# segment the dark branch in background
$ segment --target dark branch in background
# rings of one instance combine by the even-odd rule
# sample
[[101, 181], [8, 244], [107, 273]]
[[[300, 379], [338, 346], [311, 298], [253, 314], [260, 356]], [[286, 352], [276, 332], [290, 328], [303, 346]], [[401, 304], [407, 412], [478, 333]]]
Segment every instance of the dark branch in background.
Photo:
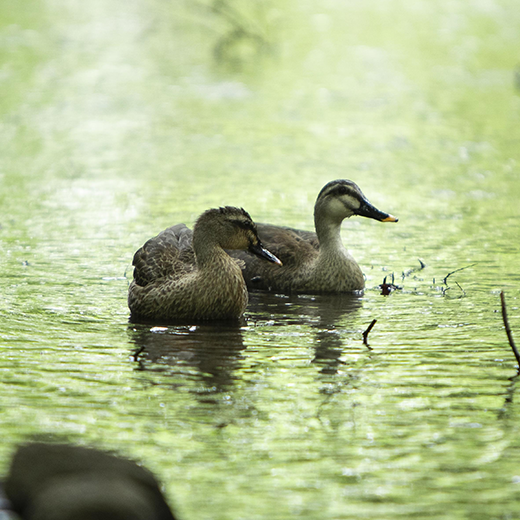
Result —
[[242, 19], [241, 15], [230, 6], [229, 3], [222, 0], [215, 0], [212, 5], [208, 6], [210, 10], [226, 19], [233, 27], [244, 32], [248, 32], [245, 26], [246, 22]]
[[372, 350], [368, 343], [368, 335], [376, 323], [377, 321], [377, 319], [373, 319], [369, 326], [368, 327], [363, 333], [363, 344], [368, 347], [371, 351]]
[[505, 292], [501, 291], [500, 296], [501, 299], [502, 315], [505, 328], [509, 343], [512, 349], [515, 356], [520, 370], [520, 354], [517, 349], [513, 339], [511, 330], [508, 322], [506, 306], [504, 293]]
[[214, 0], [212, 4], [206, 7], [212, 12], [220, 17], [228, 23], [230, 28], [229, 31], [218, 40], [214, 48], [214, 55], [218, 61], [225, 61], [229, 59], [238, 59], [238, 56], [233, 56], [233, 46], [241, 42], [248, 42], [253, 46], [255, 54], [272, 51], [272, 45], [263, 34], [261, 28], [254, 19], [244, 17], [239, 11], [233, 8], [229, 1], [221, 0]]

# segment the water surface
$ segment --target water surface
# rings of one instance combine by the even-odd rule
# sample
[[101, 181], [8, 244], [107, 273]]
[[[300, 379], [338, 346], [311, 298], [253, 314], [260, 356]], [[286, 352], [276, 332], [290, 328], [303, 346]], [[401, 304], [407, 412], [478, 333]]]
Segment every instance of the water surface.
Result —
[[[0, 435], [0, 470], [5, 473], [13, 447], [29, 436], [52, 436], [115, 450], [143, 462], [159, 476], [178, 515], [184, 519], [366, 518], [505, 519], [520, 517], [520, 453], [516, 367], [501, 321], [499, 292], [506, 292], [511, 327], [520, 339], [518, 223], [520, 139], [518, 74], [520, 35], [520, 13], [512, 0], [432, 2], [241, 2], [194, 4], [177, 2], [100, 0], [62, 3], [48, 0], [0, 5], [0, 122], [2, 150], [0, 157]], [[133, 252], [147, 239], [175, 222], [191, 223], [205, 209], [225, 204], [244, 206], [256, 220], [312, 229], [312, 206], [321, 186], [335, 178], [352, 178], [376, 206], [399, 217], [397, 225], [354, 218], [343, 224], [343, 240], [364, 270], [367, 288], [363, 295], [323, 296], [253, 295], [244, 321], [236, 325], [186, 325], [154, 328], [129, 322], [126, 301]], [[378, 320], [365, 347], [361, 335], [373, 319]], [[379, 286], [385, 279], [398, 287], [386, 297]]]

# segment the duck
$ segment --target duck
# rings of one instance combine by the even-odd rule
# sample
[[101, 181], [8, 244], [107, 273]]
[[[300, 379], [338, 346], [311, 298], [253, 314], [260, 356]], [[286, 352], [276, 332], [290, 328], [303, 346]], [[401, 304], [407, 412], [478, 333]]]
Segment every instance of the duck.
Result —
[[364, 276], [358, 264], [343, 245], [340, 234], [341, 226], [344, 219], [357, 215], [385, 222], [398, 222], [397, 218], [378, 209], [368, 201], [357, 184], [350, 180], [338, 179], [327, 183], [318, 194], [314, 208], [315, 232], [268, 224], [257, 223], [258, 236], [266, 248], [282, 261], [283, 267], [272, 268], [269, 264], [260, 262], [245, 252], [229, 252], [246, 263], [242, 274], [249, 290], [260, 290], [286, 294], [350, 293], [363, 290], [365, 285]]
[[4, 484], [6, 507], [15, 512], [24, 520], [176, 520], [174, 514], [163, 495], [159, 481], [148, 469], [127, 458], [92, 447], [56, 442], [29, 442], [18, 446], [12, 458], [10, 469]]
[[178, 224], [168, 228], [146, 242], [133, 256], [134, 271], [128, 294], [128, 304], [131, 314], [130, 321], [185, 320], [237, 320], [244, 314], [248, 301], [248, 292], [242, 275], [240, 262], [228, 255], [225, 250], [241, 249], [281, 267], [281, 260], [264, 248], [258, 237], [256, 226], [248, 213], [242, 208], [227, 206], [207, 210], [200, 215], [191, 231], [185, 224]]

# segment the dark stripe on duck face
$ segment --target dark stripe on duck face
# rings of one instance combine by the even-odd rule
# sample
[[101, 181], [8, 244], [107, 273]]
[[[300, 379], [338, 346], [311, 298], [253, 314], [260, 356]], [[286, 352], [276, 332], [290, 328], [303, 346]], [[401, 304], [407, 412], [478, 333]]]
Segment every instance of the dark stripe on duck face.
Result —
[[356, 199], [364, 198], [363, 194], [357, 185], [351, 181], [339, 180], [335, 180], [328, 183], [323, 187], [318, 196], [318, 200], [326, 196], [339, 197], [346, 195], [350, 196]]
[[344, 184], [341, 184], [334, 187], [329, 191], [328, 195], [339, 196], [347, 195], [356, 197], [357, 193], [357, 192], [350, 187]]
[[318, 197], [318, 200], [329, 197], [330, 202], [335, 199], [342, 203], [346, 209], [354, 214], [377, 220], [383, 222], [398, 222], [397, 218], [375, 208], [366, 198], [358, 186], [354, 182], [340, 179], [328, 183], [321, 191]]
[[255, 235], [256, 237], [257, 233], [257, 229], [256, 226], [252, 220], [247, 220], [238, 218], [236, 219], [231, 220], [232, 224], [244, 230], [249, 231]]
[[257, 232], [257, 229], [255, 224], [252, 220], [248, 212], [241, 208], [227, 206], [218, 208], [218, 211], [222, 214], [228, 217], [228, 221], [239, 228], [253, 232], [256, 236]]

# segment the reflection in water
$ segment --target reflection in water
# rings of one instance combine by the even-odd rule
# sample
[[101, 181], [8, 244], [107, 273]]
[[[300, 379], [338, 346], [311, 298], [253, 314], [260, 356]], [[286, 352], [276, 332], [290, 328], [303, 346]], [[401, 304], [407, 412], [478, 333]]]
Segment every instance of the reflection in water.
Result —
[[[221, 392], [229, 388], [240, 376], [234, 374], [239, 368], [245, 346], [243, 340], [244, 328], [237, 324], [208, 323], [192, 326], [151, 327], [142, 325], [133, 325], [130, 330], [131, 338], [136, 347], [134, 358], [140, 370], [148, 370], [176, 375], [192, 377], [203, 382], [206, 392]], [[345, 330], [344, 319], [361, 308], [361, 298], [356, 295], [324, 295], [308, 296], [298, 295], [288, 296], [269, 293], [252, 293], [250, 297], [250, 303], [248, 309], [249, 323], [259, 325], [265, 322], [275, 327], [284, 327], [297, 324], [310, 326], [312, 332], [315, 354], [313, 361], [321, 365], [323, 374], [335, 374], [343, 363], [340, 358], [343, 352], [342, 335], [336, 327], [341, 322], [341, 330]]]
[[[66, 435], [84, 443], [97, 440], [148, 461], [175, 496], [179, 485], [186, 518], [320, 519], [451, 520], [520, 518], [520, 382], [507, 380], [516, 369], [502, 326], [497, 295], [503, 289], [518, 303], [519, 96], [511, 84], [520, 45], [520, 18], [512, 0], [418, 2], [242, 2], [223, 0], [246, 14], [262, 10], [266, 39], [277, 47], [275, 59], [265, 67], [255, 56], [244, 74], [228, 74], [214, 68], [207, 51], [237, 23], [198, 21], [197, 6], [208, 2], [68, 2], [0, 2], [1, 105], [2, 149], [0, 156], [0, 365], [1, 377], [0, 466], [5, 468], [10, 444], [43, 431]], [[219, 203], [243, 205], [255, 219], [311, 228], [310, 209], [322, 184], [347, 173], [384, 206], [398, 208], [402, 223], [392, 228], [353, 220], [345, 224], [350, 247], [368, 274], [367, 287], [378, 285], [386, 274], [407, 269], [422, 257], [431, 267], [394, 283], [404, 288], [385, 299], [368, 290], [364, 298], [287, 298], [253, 294], [246, 314], [251, 319], [243, 330], [172, 327], [157, 334], [142, 325], [128, 326], [124, 282], [118, 278], [143, 240], [174, 222], [192, 222], [197, 212]], [[227, 59], [254, 54], [246, 38], [236, 38], [225, 49]], [[373, 351], [365, 351], [359, 334], [374, 316], [380, 320], [371, 336]], [[518, 343], [520, 315], [512, 308], [511, 327]], [[144, 346], [131, 369], [122, 356]], [[451, 289], [441, 282], [450, 271], [477, 263], [447, 278]]]
[[248, 312], [254, 320], [275, 319], [275, 325], [307, 324], [313, 329], [315, 356], [313, 361], [322, 365], [322, 373], [334, 374], [343, 363], [340, 358], [343, 352], [342, 337], [337, 327], [341, 321], [341, 330], [345, 329], [345, 318], [356, 312], [360, 309], [362, 304], [361, 297], [355, 294], [323, 295], [277, 295], [270, 293], [251, 293]]
[[203, 382], [206, 390], [213, 392], [220, 392], [233, 385], [235, 379], [233, 373], [240, 364], [241, 354], [245, 347], [243, 343], [242, 330], [238, 324], [203, 324], [198, 326], [157, 327], [140, 329], [136, 328], [131, 329], [132, 339], [136, 346], [136, 353], [134, 357], [140, 370], [166, 371], [170, 374], [177, 374], [186, 375], [186, 371], [195, 368], [197, 373], [195, 377]]

